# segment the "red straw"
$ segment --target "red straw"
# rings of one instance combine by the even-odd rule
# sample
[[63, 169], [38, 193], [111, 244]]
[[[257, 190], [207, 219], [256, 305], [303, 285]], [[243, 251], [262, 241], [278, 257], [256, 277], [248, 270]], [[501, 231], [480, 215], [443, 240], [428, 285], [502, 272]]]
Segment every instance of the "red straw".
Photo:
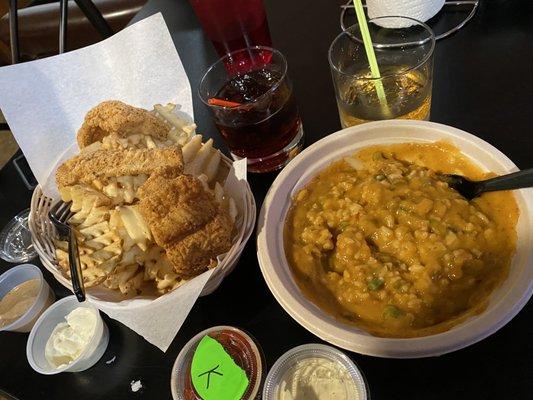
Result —
[[237, 107], [243, 104], [226, 100], [225, 100], [217, 98], [211, 98], [209, 99], [208, 100], [208, 104], [213, 105], [227, 107]]

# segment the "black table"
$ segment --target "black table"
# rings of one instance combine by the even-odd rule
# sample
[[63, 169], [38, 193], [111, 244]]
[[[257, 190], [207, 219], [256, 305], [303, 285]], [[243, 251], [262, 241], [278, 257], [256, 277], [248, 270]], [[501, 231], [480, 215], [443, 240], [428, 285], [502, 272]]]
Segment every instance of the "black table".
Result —
[[[210, 326], [226, 324], [242, 327], [252, 333], [262, 345], [269, 367], [285, 351], [295, 346], [320, 340], [298, 325], [279, 305], [269, 291], [260, 273], [253, 238], [247, 246], [235, 271], [227, 277], [216, 292], [198, 300], [168, 352], [164, 354], [120, 323], [106, 318], [112, 340], [105, 354], [96, 366], [85, 372], [47, 377], [35, 373], [28, 365], [25, 354], [26, 334], [0, 333], [0, 388], [22, 399], [130, 399], [134, 398], [165, 399], [171, 398], [169, 384], [171, 367], [182, 346], [196, 333]], [[533, 60], [533, 3], [514, 0], [482, 0], [480, 10], [471, 23], [454, 36], [438, 43], [436, 48], [434, 92], [431, 120], [451, 125], [478, 135], [503, 151], [521, 168], [533, 167], [531, 159], [532, 144], [531, 133], [530, 98], [533, 88], [530, 64]], [[494, 335], [468, 348], [441, 357], [411, 360], [390, 360], [350, 354], [366, 375], [373, 399], [531, 399], [533, 390], [532, 346], [533, 326], [533, 306], [530, 302], [517, 317]], [[274, 44], [286, 55], [309, 144], [340, 128], [326, 55], [329, 44], [340, 29], [338, 23], [341, 0], [309, 0], [265, 1]], [[185, 0], [150, 0], [138, 16], [137, 20], [159, 11], [163, 13], [194, 90], [208, 64], [215, 60], [214, 51], [203, 36], [193, 12]], [[29, 207], [30, 193], [23, 187], [12, 166], [8, 165], [0, 173], [0, 227], [20, 210]], [[223, 146], [206, 111], [195, 96], [195, 113], [200, 132], [215, 138], [218, 146]], [[275, 175], [249, 177], [259, 207]], [[54, 281], [50, 274], [44, 273], [60, 297], [68, 292]], [[135, 394], [130, 391], [130, 380], [142, 380], [143, 389]], [[10, 266], [4, 262], [0, 262], [1, 273]], [[106, 364], [114, 355], [115, 362]]]

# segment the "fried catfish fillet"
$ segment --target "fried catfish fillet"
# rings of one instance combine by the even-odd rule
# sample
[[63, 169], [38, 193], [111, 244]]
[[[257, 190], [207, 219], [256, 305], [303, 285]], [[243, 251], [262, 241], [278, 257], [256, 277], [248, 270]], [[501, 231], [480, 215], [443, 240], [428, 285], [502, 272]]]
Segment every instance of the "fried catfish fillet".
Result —
[[84, 123], [78, 131], [77, 136], [78, 145], [81, 149], [95, 142], [101, 141], [105, 136], [112, 135], [124, 138], [130, 135], [139, 134], [148, 135], [157, 138], [162, 139], [166, 138], [171, 127], [166, 123], [155, 116], [148, 111], [143, 109], [131, 106], [119, 101], [104, 101], [90, 110], [85, 117]]
[[183, 171], [183, 160], [180, 146], [173, 146], [160, 149], [129, 149], [107, 150], [97, 150], [88, 154], [81, 154], [68, 160], [59, 167], [56, 172], [56, 181], [59, 188], [76, 184], [81, 182], [90, 185], [96, 180], [104, 180], [109, 177], [132, 176], [143, 174], [151, 175], [156, 173], [166, 177], [175, 177]]
[[166, 178], [154, 174], [139, 188], [139, 210], [149, 227], [156, 243], [166, 250], [167, 256], [177, 274], [186, 279], [197, 275], [207, 268], [211, 260], [215, 259], [217, 255], [227, 252], [231, 248], [234, 225], [229, 215], [216, 201], [213, 195], [205, 190], [201, 182], [195, 177], [188, 175], [181, 175], [171, 179]]
[[177, 274], [185, 278], [191, 278], [205, 271], [210, 262], [215, 259], [217, 256], [226, 252], [231, 248], [233, 232], [233, 224], [227, 212], [221, 210], [215, 217], [200, 229], [169, 246], [167, 246], [166, 251], [167, 257]]
[[211, 194], [205, 191], [201, 182], [193, 176], [187, 175], [181, 175], [171, 180], [159, 175], [152, 175], [139, 189], [139, 210], [146, 221], [149, 225], [157, 245], [164, 247], [180, 239], [202, 227], [209, 221], [214, 218], [218, 211], [218, 205]]

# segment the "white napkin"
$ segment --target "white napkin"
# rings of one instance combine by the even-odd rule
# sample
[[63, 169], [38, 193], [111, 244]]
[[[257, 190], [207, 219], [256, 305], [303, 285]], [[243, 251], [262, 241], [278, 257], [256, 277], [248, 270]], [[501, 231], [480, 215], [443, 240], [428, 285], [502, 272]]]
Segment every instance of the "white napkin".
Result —
[[[0, 68], [0, 106], [39, 183], [44, 187], [58, 160], [70, 148], [74, 149], [75, 135], [89, 109], [105, 99], [117, 99], [139, 107], [150, 108], [156, 103], [170, 102], [180, 104], [183, 111], [192, 116], [193, 111], [190, 85], [179, 57], [161, 14], [156, 14], [131, 26], [102, 42], [79, 50], [41, 60]], [[207, 271], [168, 294], [153, 300], [138, 298], [116, 302], [118, 292], [105, 291], [104, 295], [89, 296], [89, 300], [111, 317], [125, 324], [162, 350], [166, 351], [213, 271]], [[246, 179], [246, 169], [237, 163], [236, 177], [228, 179], [233, 193], [243, 192], [242, 179]]]
[[[369, 18], [374, 18], [384, 16], [401, 16], [413, 18], [423, 22], [425, 22], [437, 14], [443, 7], [445, 0], [367, 0], [367, 9]], [[396, 27], [405, 27], [400, 24], [396, 24]]]

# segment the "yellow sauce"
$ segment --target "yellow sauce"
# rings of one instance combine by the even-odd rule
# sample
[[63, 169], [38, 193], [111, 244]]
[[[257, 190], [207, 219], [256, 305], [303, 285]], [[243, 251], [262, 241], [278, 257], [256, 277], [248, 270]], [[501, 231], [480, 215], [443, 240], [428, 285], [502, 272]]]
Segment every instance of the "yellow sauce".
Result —
[[516, 243], [516, 224], [520, 213], [512, 192], [487, 193], [472, 201], [467, 201], [440, 179], [435, 172], [459, 174], [475, 180], [489, 177], [449, 143], [439, 142], [431, 144], [407, 143], [366, 148], [353, 156], [334, 163], [324, 170], [296, 195], [285, 224], [285, 250], [295, 279], [302, 291], [316, 304], [339, 319], [362, 328], [378, 336], [393, 337], [412, 337], [429, 335], [447, 330], [469, 316], [484, 311], [490, 294], [507, 276]]
[[34, 304], [40, 289], [40, 279], [32, 279], [18, 285], [7, 293], [0, 301], [0, 327], [6, 326], [18, 319], [27, 312], [30, 307]]

